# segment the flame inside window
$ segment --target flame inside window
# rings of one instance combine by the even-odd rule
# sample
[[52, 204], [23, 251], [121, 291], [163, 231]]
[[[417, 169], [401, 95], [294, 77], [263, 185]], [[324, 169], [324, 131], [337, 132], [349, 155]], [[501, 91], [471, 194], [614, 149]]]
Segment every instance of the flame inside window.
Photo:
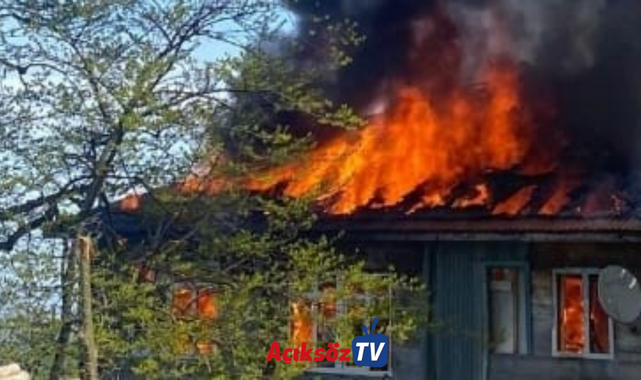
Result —
[[582, 275], [561, 275], [559, 279], [560, 308], [559, 316], [559, 351], [579, 354], [584, 352], [585, 344], [584, 317], [583, 285]]
[[326, 284], [320, 287], [319, 293], [314, 295], [313, 302], [308, 299], [290, 302], [290, 337], [294, 346], [299, 346], [304, 342], [310, 344], [314, 344], [320, 342], [330, 342], [333, 338], [333, 333], [329, 326], [331, 321], [336, 317], [337, 312], [336, 293], [336, 287], [332, 284]]
[[185, 287], [183, 288], [179, 288], [174, 291], [172, 299], [172, 313], [178, 317], [195, 317], [202, 320], [212, 319], [216, 319], [218, 315], [218, 309], [216, 296], [211, 290], [203, 289], [193, 289]]
[[[201, 289], [189, 287], [180, 287], [173, 292], [171, 309], [173, 315], [181, 319], [193, 319], [203, 321], [210, 320], [214, 320], [218, 318], [219, 308], [218, 298], [214, 292], [208, 289]], [[195, 348], [198, 353], [202, 355], [209, 355], [215, 352], [214, 344], [209, 339], [201, 339], [195, 342]], [[191, 352], [193, 345], [189, 337], [182, 337], [185, 354]]]
[[211, 290], [202, 290], [198, 292], [197, 298], [197, 302], [196, 306], [199, 317], [212, 320], [218, 318], [218, 311], [217, 302], [216, 298], [214, 294]]
[[558, 308], [559, 312], [558, 319], [558, 347], [560, 352], [575, 354], [606, 354], [611, 352], [610, 332], [611, 322], [598, 301], [597, 290], [598, 275], [563, 274], [558, 276]]
[[311, 311], [311, 305], [307, 302], [303, 301], [291, 302], [291, 322], [290, 327], [291, 339], [294, 346], [300, 346], [303, 342], [312, 343], [313, 341], [313, 321]]
[[192, 290], [187, 288], [180, 288], [174, 291], [172, 299], [172, 313], [176, 316], [181, 317], [186, 316], [189, 312], [192, 301]]

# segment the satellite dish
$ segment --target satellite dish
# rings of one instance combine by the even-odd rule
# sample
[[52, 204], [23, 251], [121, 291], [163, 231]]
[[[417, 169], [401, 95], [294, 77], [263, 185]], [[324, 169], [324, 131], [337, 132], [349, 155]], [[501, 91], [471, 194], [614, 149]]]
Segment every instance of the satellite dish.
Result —
[[641, 287], [635, 275], [625, 268], [618, 266], [608, 266], [599, 272], [598, 285], [598, 298], [601, 305], [605, 312], [615, 321], [625, 324], [633, 324], [638, 320], [641, 315]]

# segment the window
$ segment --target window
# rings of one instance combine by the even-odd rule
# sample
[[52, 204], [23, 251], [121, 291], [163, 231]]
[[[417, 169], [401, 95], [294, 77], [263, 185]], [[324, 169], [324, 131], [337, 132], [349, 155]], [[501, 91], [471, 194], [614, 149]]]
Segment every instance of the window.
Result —
[[[370, 326], [374, 316], [379, 318], [375, 333], [385, 333], [392, 343], [392, 339], [387, 328], [391, 325], [391, 289], [387, 288], [375, 292], [365, 292], [359, 289], [352, 290], [348, 299], [337, 300], [336, 284], [327, 284], [320, 287], [316, 293], [306, 295], [303, 300], [299, 299], [290, 303], [290, 340], [293, 347], [299, 346], [304, 342], [315, 348], [319, 347], [326, 348], [328, 342], [337, 341], [333, 322], [338, 318], [350, 319], [353, 323], [351, 337], [363, 335], [362, 325]], [[383, 373], [391, 373], [392, 362], [390, 357], [386, 366], [381, 368], [358, 367], [351, 362], [329, 361], [309, 363], [315, 365], [308, 371], [315, 372], [337, 372], [342, 374]], [[377, 315], [367, 315], [369, 309], [378, 309]], [[382, 315], [381, 309], [385, 309], [386, 315]], [[353, 321], [352, 316], [357, 316]], [[390, 348], [389, 355], [393, 352]]]
[[527, 320], [525, 292], [526, 286], [523, 270], [519, 267], [489, 267], [488, 272], [488, 295], [489, 324], [490, 340], [489, 344], [490, 352], [506, 354], [527, 354]]
[[308, 294], [302, 299], [290, 302], [290, 338], [291, 344], [295, 347], [299, 346], [304, 342], [315, 347], [320, 347], [329, 342], [334, 342], [334, 335], [330, 326], [337, 313], [337, 303], [334, 285], [326, 285], [319, 288], [318, 292]]
[[[179, 284], [174, 290], [172, 296], [171, 310], [173, 315], [179, 319], [185, 321], [211, 321], [217, 319], [219, 309], [218, 300], [215, 294], [212, 290], [207, 288], [184, 284]], [[185, 338], [185, 353], [190, 354], [196, 352], [202, 355], [211, 354], [214, 350], [212, 343], [207, 340], [199, 340], [192, 342], [189, 338]]]
[[214, 320], [218, 315], [218, 310], [214, 293], [211, 289], [183, 286], [175, 288], [172, 300], [172, 312], [175, 316], [187, 319], [191, 318], [207, 320]]
[[611, 320], [606, 314], [599, 303], [597, 294], [598, 270], [576, 269], [574, 270], [560, 270], [554, 272], [555, 327], [553, 331], [553, 354], [560, 356], [569, 356], [606, 359], [613, 357], [613, 325]]

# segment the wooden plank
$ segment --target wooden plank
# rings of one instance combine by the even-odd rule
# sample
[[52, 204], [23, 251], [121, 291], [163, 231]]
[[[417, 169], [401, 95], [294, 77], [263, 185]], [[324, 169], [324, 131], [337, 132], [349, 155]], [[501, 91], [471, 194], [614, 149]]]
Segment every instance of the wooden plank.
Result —
[[542, 379], [549, 380], [603, 380], [607, 379], [626, 380], [638, 380], [641, 372], [641, 363], [632, 361], [583, 360], [579, 359], [564, 359], [548, 357], [534, 356], [504, 355], [491, 355], [490, 360], [489, 380], [538, 380]]

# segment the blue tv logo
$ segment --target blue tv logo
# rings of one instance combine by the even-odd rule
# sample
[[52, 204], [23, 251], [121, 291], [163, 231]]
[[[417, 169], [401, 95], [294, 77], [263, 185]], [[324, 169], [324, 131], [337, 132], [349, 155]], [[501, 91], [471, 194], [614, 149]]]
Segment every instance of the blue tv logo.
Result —
[[379, 368], [384, 366], [388, 363], [389, 338], [383, 334], [369, 335], [374, 332], [374, 330], [380, 318], [374, 318], [370, 332], [368, 333], [366, 325], [362, 328], [366, 335], [354, 338], [352, 342], [352, 351], [354, 363], [358, 366], [373, 367]]

